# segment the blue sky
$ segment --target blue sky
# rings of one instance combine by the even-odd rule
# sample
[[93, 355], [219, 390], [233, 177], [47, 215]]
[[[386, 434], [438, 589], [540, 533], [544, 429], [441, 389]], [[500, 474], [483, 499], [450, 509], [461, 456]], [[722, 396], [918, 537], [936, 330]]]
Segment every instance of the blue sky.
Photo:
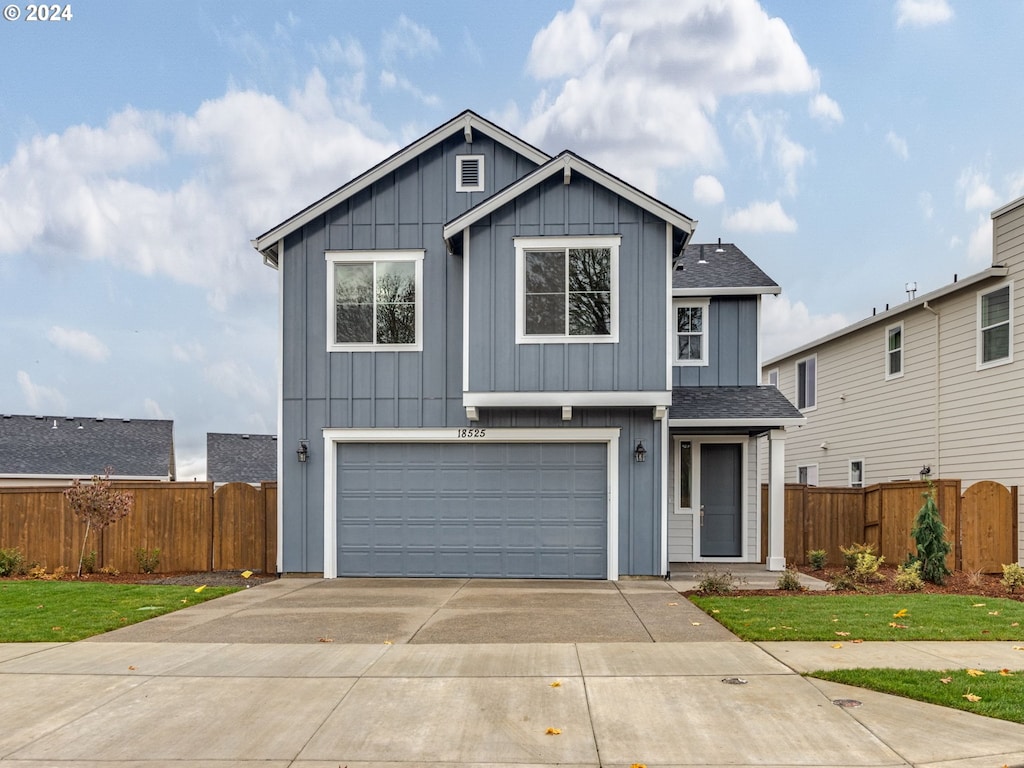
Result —
[[72, 20], [39, 22], [0, 20], [0, 413], [174, 419], [180, 478], [205, 476], [205, 432], [276, 432], [276, 273], [264, 266], [249, 240], [468, 107], [552, 153], [573, 150], [699, 220], [695, 242], [734, 241], [783, 287], [783, 295], [764, 300], [764, 355], [770, 356], [904, 300], [908, 280], [924, 292], [986, 267], [991, 257], [989, 211], [1024, 194], [1024, 100], [1022, 96], [1024, 1], [880, 0], [816, 4], [800, 0], [598, 0], [305, 2], [97, 0], [71, 4]]

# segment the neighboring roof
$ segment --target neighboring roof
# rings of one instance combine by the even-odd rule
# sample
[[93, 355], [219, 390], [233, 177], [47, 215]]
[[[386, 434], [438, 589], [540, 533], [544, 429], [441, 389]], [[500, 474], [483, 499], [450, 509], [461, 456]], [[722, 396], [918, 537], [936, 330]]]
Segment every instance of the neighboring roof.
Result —
[[729, 386], [721, 387], [681, 386], [673, 388], [669, 416], [670, 426], [763, 428], [799, 425], [805, 423], [805, 418], [795, 406], [774, 386]]
[[207, 480], [214, 482], [233, 482], [256, 483], [277, 481], [277, 435], [234, 434], [222, 433], [207, 433]]
[[769, 359], [762, 364], [762, 369], [770, 367], [786, 359], [809, 351], [831, 341], [872, 325], [891, 321], [895, 317], [908, 311], [926, 305], [930, 302], [972, 287], [991, 279], [1005, 277], [1008, 273], [1008, 266], [995, 266], [966, 277], [909, 301], [878, 313], [834, 332]]
[[175, 479], [175, 470], [172, 420], [59, 417], [50, 417], [23, 415], [2, 415], [0, 419], [0, 477], [88, 477], [104, 474], [106, 467], [112, 467], [112, 478]]
[[493, 213], [526, 191], [559, 173], [570, 184], [572, 173], [577, 172], [673, 225], [688, 237], [696, 227], [696, 221], [571, 152], [566, 150], [523, 177], [479, 203], [444, 226], [443, 235], [447, 242], [476, 222]]
[[1024, 195], [1002, 206], [991, 213], [991, 218], [995, 219], [1024, 204]]
[[350, 197], [391, 173], [406, 162], [437, 145], [456, 133], [463, 132], [471, 142], [473, 130], [478, 129], [493, 139], [539, 164], [547, 162], [550, 156], [473, 112], [467, 110], [391, 156], [338, 189], [297, 213], [253, 240], [252, 246], [264, 255], [264, 262], [276, 268], [279, 256], [277, 249], [279, 241]]
[[687, 244], [681, 257], [676, 260], [673, 276], [673, 296], [697, 295], [760, 294], [779, 294], [781, 290], [778, 284], [767, 275], [734, 244], [720, 242], [716, 244]]

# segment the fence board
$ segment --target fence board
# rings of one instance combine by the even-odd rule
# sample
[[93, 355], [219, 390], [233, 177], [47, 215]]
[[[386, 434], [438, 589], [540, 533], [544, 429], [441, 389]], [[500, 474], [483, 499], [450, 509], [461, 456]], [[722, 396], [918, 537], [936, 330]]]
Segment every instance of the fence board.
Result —
[[1014, 521], [1017, 509], [1016, 486], [1011, 490], [996, 482], [984, 481], [971, 486], [964, 493], [961, 507], [962, 557], [963, 570], [1001, 573], [1002, 564], [1017, 563], [1016, 537], [1007, 533], [1015, 530]]

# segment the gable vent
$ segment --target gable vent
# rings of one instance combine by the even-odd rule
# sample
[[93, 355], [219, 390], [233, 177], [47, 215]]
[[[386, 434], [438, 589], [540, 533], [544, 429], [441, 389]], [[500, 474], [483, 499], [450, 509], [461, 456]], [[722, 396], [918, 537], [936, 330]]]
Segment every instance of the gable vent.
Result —
[[484, 155], [458, 155], [456, 159], [456, 192], [469, 192], [484, 191]]

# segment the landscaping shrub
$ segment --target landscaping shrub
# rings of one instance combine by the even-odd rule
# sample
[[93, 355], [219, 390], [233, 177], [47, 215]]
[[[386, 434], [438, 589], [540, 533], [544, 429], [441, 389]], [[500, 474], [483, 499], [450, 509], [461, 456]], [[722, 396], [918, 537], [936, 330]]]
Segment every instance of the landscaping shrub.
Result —
[[780, 575], [777, 581], [776, 587], [780, 590], [791, 591], [803, 591], [805, 588], [800, 581], [798, 571], [791, 567], [787, 567]]
[[944, 584], [945, 578], [952, 572], [946, 567], [945, 560], [951, 549], [951, 545], [945, 538], [946, 527], [942, 521], [935, 502], [934, 484], [928, 479], [928, 490], [922, 494], [925, 502], [915, 519], [911, 534], [917, 545], [917, 553], [915, 559], [921, 562], [921, 574], [924, 579], [938, 585]]
[[1008, 592], [1015, 592], [1016, 589], [1024, 587], [1024, 569], [1018, 564], [1002, 564], [1003, 577], [1000, 581], [1006, 587]]
[[852, 576], [855, 582], [860, 583], [865, 583], [884, 580], [884, 576], [878, 573], [879, 567], [884, 561], [884, 556], [876, 556], [868, 552], [860, 552], [856, 557], [854, 567], [852, 570]]
[[141, 573], [151, 574], [155, 572], [159, 564], [160, 552], [160, 548], [156, 548], [149, 550], [142, 548], [135, 549], [135, 556]]
[[697, 586], [697, 591], [703, 594], [714, 595], [722, 595], [731, 593], [737, 586], [738, 580], [732, 573], [727, 571], [724, 572], [712, 571], [703, 574]]
[[846, 568], [851, 572], [855, 571], [857, 564], [857, 559], [860, 554], [874, 554], [875, 548], [873, 544], [867, 543], [860, 544], [854, 543], [847, 547], [840, 546], [840, 550], [843, 556]]
[[74, 515], [87, 523], [79, 562], [78, 577], [82, 573], [85, 549], [91, 527], [101, 530], [129, 514], [134, 506], [134, 496], [130, 492], [116, 490], [110, 478], [114, 468], [107, 467], [103, 478], [94, 475], [90, 483], [84, 484], [77, 479], [63, 493]]
[[896, 574], [893, 579], [893, 583], [896, 589], [900, 591], [919, 591], [924, 588], [924, 583], [920, 573], [921, 567], [921, 563], [916, 560], [910, 563], [898, 566]]
[[818, 571], [823, 570], [827, 562], [827, 551], [823, 549], [814, 549], [808, 551], [807, 555], [809, 563], [812, 569]]
[[19, 575], [24, 573], [24, 568], [23, 557], [19, 549], [15, 548], [0, 548], [0, 576], [6, 576]]

